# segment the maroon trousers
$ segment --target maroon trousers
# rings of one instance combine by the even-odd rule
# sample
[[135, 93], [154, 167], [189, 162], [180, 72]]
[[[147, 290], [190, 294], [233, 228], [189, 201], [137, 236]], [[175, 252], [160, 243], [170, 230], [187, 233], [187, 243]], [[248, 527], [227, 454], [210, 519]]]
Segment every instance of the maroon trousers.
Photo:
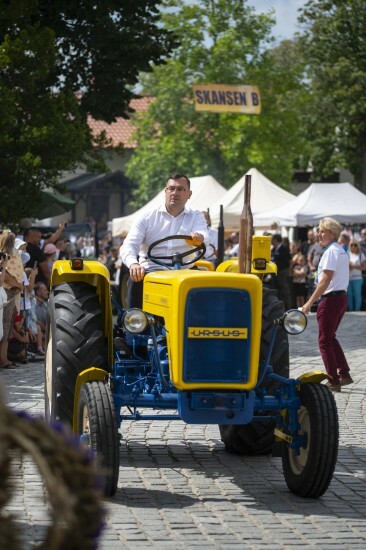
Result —
[[319, 347], [326, 371], [332, 378], [332, 384], [340, 384], [340, 378], [348, 378], [350, 370], [343, 351], [336, 337], [336, 332], [343, 316], [347, 309], [348, 304], [347, 295], [336, 295], [321, 299], [317, 310], [318, 332], [318, 341]]

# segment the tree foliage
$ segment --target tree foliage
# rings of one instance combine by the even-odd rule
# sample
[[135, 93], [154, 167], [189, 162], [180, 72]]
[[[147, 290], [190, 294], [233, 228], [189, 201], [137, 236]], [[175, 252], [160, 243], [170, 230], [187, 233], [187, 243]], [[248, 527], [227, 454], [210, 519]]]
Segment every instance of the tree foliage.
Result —
[[93, 139], [87, 123], [87, 115], [110, 122], [119, 116], [128, 116], [128, 105], [132, 96], [131, 87], [137, 83], [139, 71], [148, 71], [151, 63], [157, 64], [164, 60], [174, 42], [172, 36], [159, 26], [158, 0], [96, 0], [92, 2], [83, 0], [0, 0], [0, 172], [1, 184], [0, 223], [15, 221], [25, 215], [31, 215], [32, 207], [39, 198], [39, 190], [46, 186], [54, 186], [61, 171], [70, 170], [84, 162], [91, 170], [103, 165], [102, 157], [98, 153], [98, 145], [109, 146], [104, 138]]
[[[138, 117], [136, 135], [139, 147], [127, 166], [127, 175], [138, 183], [137, 204], [144, 202], [160, 188], [169, 172], [179, 170], [192, 176], [210, 174], [229, 187], [251, 167], [256, 167], [285, 188], [291, 181], [294, 160], [306, 155], [306, 148], [298, 117], [305, 99], [302, 83], [303, 67], [296, 43], [288, 42], [271, 49], [270, 29], [274, 22], [270, 14], [258, 14], [242, 0], [201, 0], [188, 4], [180, 0], [170, 0], [166, 3], [167, 9], [162, 16], [164, 28], [173, 32], [178, 38], [179, 45], [165, 65], [154, 68], [153, 72], [142, 78], [143, 91], [156, 98], [147, 112]], [[260, 87], [262, 102], [262, 113], [258, 116], [227, 113], [223, 114], [194, 112], [192, 83], [255, 84]]]
[[308, 75], [312, 97], [310, 104], [311, 108], [305, 114], [304, 123], [308, 130], [308, 138], [312, 146], [312, 162], [318, 177], [330, 175], [337, 168], [349, 168], [354, 175], [359, 188], [366, 192], [366, 3], [362, 0], [309, 0], [304, 9], [301, 19], [306, 28], [301, 43], [302, 50], [307, 61]]

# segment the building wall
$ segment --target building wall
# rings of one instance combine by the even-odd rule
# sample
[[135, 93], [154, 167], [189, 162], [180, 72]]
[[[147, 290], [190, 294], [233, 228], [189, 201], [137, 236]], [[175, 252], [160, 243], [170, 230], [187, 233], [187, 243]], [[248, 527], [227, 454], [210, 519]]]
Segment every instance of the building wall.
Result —
[[133, 153], [133, 149], [125, 149], [122, 155], [117, 154], [116, 152], [112, 152], [110, 156], [109, 155], [105, 157], [105, 161], [108, 168], [112, 171], [120, 170], [124, 172], [127, 163], [130, 159]]

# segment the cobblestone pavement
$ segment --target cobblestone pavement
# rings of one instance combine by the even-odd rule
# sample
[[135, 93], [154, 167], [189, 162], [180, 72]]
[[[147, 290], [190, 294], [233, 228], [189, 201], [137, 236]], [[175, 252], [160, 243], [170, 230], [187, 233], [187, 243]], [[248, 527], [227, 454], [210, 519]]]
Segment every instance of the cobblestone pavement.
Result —
[[[165, 548], [170, 549], [217, 548], [284, 549], [299, 546], [322, 549], [366, 547], [366, 401], [365, 397], [366, 379], [366, 312], [346, 314], [339, 331], [339, 338], [346, 352], [355, 384], [342, 389], [342, 393], [336, 395], [341, 431], [339, 455], [334, 477], [327, 493], [318, 500], [299, 498], [288, 491], [283, 477], [280, 458], [267, 457], [240, 457], [226, 453], [216, 426], [185, 425], [181, 422], [157, 421], [126, 422], [122, 428], [121, 466], [119, 488], [115, 497], [106, 501], [106, 527], [101, 538], [100, 549]], [[32, 548], [30, 541], [42, 540], [47, 517], [42, 484], [31, 461], [26, 458], [17, 462], [14, 475], [16, 486], [13, 499], [8, 509], [17, 515], [19, 528], [23, 532], [25, 548]], [[9, 405], [35, 413], [43, 413], [43, 373], [41, 364], [30, 364], [13, 371], [2, 371], [0, 375]], [[322, 368], [316, 340], [317, 330], [315, 316], [310, 314], [308, 328], [302, 335], [290, 338], [293, 376], [314, 368]]]

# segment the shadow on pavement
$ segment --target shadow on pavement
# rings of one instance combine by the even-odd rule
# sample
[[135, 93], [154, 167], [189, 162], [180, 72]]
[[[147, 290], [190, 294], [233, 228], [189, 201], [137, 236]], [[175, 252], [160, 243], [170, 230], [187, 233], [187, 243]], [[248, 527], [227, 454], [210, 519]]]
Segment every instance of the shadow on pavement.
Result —
[[[299, 497], [288, 490], [282, 471], [281, 459], [269, 456], [243, 457], [226, 452], [222, 443], [216, 439], [213, 450], [195, 441], [174, 445], [153, 444], [145, 445], [135, 441], [122, 441], [120, 483], [122, 487], [118, 489], [115, 497], [109, 501], [114, 504], [125, 505], [134, 508], [147, 508], [152, 507], [173, 509], [191, 506], [197, 502], [218, 502], [238, 504], [257, 510], [268, 511], [275, 513], [301, 514], [305, 516], [321, 516], [334, 515], [337, 508], [336, 518], [364, 518], [366, 513], [366, 505], [360, 506], [364, 499], [366, 488], [365, 478], [366, 470], [366, 448], [340, 445], [339, 455], [343, 463], [349, 461], [349, 471], [337, 464], [334, 477], [328, 491], [319, 499], [307, 499]], [[157, 477], [153, 484], [165, 485], [165, 476], [169, 479], [181, 476], [182, 482], [174, 491], [141, 487], [131, 487], [127, 472], [131, 468], [143, 470], [157, 468]], [[194, 497], [181, 492], [195, 494], [190, 484], [193, 478], [202, 490]], [[350, 482], [350, 477], [359, 485], [359, 494], [356, 486], [350, 491], [345, 484]], [[206, 479], [214, 480], [218, 488], [217, 494], [212, 493], [212, 482]], [[205, 494], [205, 486], [211, 487], [211, 491]], [[154, 476], [149, 472], [148, 479], [154, 480]], [[221, 494], [219, 489], [221, 485], [226, 488]], [[357, 478], [353, 477], [357, 470]]]

